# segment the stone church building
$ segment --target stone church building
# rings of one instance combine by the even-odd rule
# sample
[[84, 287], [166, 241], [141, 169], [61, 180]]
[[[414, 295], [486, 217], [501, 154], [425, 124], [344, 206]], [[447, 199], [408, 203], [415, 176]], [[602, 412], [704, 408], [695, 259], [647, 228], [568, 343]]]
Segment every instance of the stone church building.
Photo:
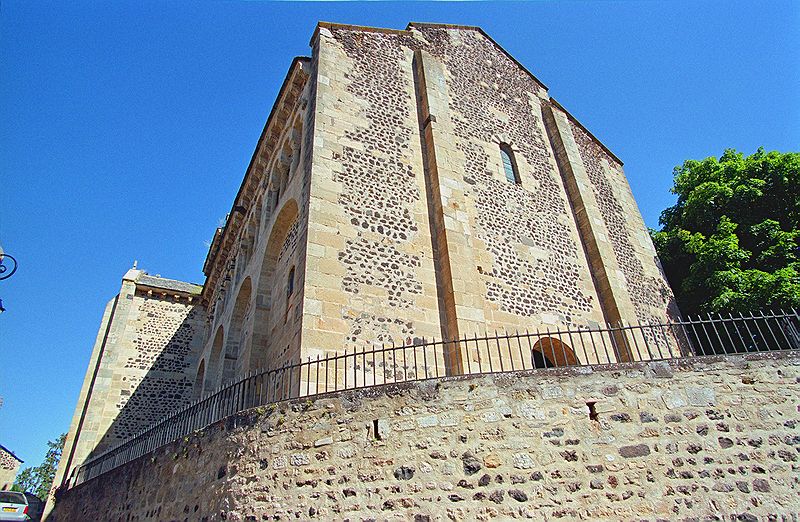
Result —
[[[350, 349], [369, 350], [376, 346], [414, 344], [426, 339], [453, 339], [482, 332], [590, 327], [612, 323], [664, 322], [678, 312], [618, 158], [553, 98], [543, 83], [478, 27], [415, 23], [398, 30], [320, 23], [311, 39], [311, 56], [293, 59], [223, 227], [217, 229], [202, 270], [207, 278], [201, 286], [155, 276], [134, 268], [124, 275], [119, 292], [107, 305], [66, 442], [56, 484], [68, 480], [78, 465], [221, 385], [256, 371]], [[455, 344], [435, 362], [449, 376], [467, 372], [467, 357]], [[618, 362], [605, 355], [589, 354], [568, 346], [569, 357], [582, 363]], [[621, 353], [623, 362], [638, 358], [633, 353]]]

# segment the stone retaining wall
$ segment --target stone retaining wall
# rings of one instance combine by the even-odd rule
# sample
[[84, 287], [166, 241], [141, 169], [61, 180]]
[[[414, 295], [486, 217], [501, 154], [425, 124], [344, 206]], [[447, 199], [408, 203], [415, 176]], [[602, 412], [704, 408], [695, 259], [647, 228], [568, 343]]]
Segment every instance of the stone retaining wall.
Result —
[[697, 520], [706, 518], [780, 520], [800, 513], [798, 460], [800, 449], [800, 352], [689, 360], [445, 379], [356, 391], [248, 410], [63, 494], [50, 520], [166, 521], [269, 520], [476, 520], [526, 518], [538, 519]]

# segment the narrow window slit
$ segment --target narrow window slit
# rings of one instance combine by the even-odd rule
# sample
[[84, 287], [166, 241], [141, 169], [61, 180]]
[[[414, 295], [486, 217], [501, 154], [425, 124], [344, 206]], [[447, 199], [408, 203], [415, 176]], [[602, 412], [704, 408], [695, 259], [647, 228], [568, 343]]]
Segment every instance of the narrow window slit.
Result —
[[501, 158], [504, 171], [506, 178], [509, 183], [520, 185], [521, 181], [515, 159], [513, 151], [509, 145], [505, 144], [500, 144], [500, 150]]

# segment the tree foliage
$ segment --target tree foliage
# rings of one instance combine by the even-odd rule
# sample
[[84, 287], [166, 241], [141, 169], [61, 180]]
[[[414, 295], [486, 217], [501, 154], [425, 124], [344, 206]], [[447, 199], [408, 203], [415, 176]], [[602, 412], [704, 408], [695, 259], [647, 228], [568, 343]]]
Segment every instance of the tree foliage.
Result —
[[660, 219], [661, 231], [652, 231], [653, 241], [683, 313], [752, 311], [764, 308], [800, 308], [800, 153], [765, 152], [761, 148], [750, 157], [729, 148], [718, 160], [712, 156], [701, 161], [688, 160], [674, 170], [674, 185], [671, 191], [678, 196], [677, 204], [663, 211]]
[[66, 432], [57, 439], [48, 441], [48, 450], [42, 463], [38, 466], [25, 468], [16, 478], [15, 482], [12, 489], [22, 492], [31, 492], [42, 500], [46, 499], [53, 482], [60, 459], [66, 436]]

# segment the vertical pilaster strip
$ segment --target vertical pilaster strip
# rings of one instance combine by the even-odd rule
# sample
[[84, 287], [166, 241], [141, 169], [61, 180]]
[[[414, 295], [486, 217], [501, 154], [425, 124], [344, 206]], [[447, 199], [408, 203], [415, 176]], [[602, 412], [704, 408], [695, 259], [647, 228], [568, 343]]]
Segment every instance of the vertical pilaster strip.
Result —
[[[414, 75], [421, 144], [430, 229], [436, 281], [440, 323], [443, 341], [458, 339], [459, 335], [450, 258], [443, 211], [434, 138], [434, 125], [437, 117], [431, 113], [425, 70], [425, 62], [431, 60], [430, 55], [426, 59], [424, 51], [416, 50], [414, 54]], [[453, 342], [445, 345], [445, 362], [448, 375], [463, 374], [463, 365], [459, 343]]]
[[[608, 242], [598, 205], [591, 190], [591, 185], [584, 167], [566, 117], [562, 112], [554, 110], [551, 103], [542, 103], [542, 114], [544, 123], [569, 200], [584, 251], [590, 266], [592, 277], [606, 323], [613, 325], [619, 324], [622, 318], [621, 309], [632, 308], [628, 294], [619, 289], [613, 282], [616, 273], [620, 273], [612, 247]], [[614, 340], [622, 363], [633, 359], [627, 342], [622, 333], [618, 332]]]

